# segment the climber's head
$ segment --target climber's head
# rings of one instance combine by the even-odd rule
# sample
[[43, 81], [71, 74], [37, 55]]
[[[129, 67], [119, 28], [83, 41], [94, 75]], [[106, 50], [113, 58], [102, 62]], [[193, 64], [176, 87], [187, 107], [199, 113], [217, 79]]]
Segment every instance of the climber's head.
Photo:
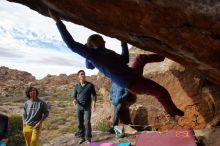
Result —
[[97, 34], [94, 34], [90, 36], [89, 37], [87, 40], [87, 47], [92, 48], [103, 47], [104, 48], [105, 46], [105, 42], [101, 35]]

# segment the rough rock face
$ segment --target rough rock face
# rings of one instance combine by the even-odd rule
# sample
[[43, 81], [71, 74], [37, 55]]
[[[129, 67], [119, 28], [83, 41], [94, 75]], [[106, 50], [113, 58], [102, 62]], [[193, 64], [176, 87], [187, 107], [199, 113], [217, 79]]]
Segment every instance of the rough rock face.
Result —
[[159, 53], [187, 67], [193, 68], [199, 71], [209, 79], [219, 84], [220, 84], [220, 24], [219, 20], [220, 12], [220, 4], [219, 0], [150, 0], [137, 0], [115, 1], [103, 1], [99, 0], [95, 1], [85, 0], [67, 0], [63, 1], [57, 0], [44, 0], [40, 1], [32, 0], [8, 0], [26, 5], [32, 9], [44, 15], [47, 15], [47, 7], [56, 10], [63, 19], [82, 25], [103, 34], [123, 40], [124, 40], [144, 50], [148, 50]]

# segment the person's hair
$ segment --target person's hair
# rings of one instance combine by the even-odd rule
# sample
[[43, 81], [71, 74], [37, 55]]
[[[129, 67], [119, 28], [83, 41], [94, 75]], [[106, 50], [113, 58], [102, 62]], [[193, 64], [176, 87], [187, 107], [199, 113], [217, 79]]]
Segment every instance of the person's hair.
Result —
[[85, 71], [84, 70], [80, 70], [77, 72], [77, 76], [78, 75], [82, 72], [85, 73]]
[[91, 48], [95, 47], [93, 46], [96, 45], [96, 47], [101, 47], [99, 46], [100, 44], [100, 40], [104, 41], [104, 40], [101, 35], [97, 34], [94, 34], [90, 36], [89, 37], [87, 40], [87, 47]]
[[38, 89], [32, 86], [31, 86], [27, 88], [25, 92], [28, 99], [29, 98], [30, 100], [30, 93], [29, 95], [30, 91], [32, 91], [34, 88], [36, 91], [37, 96], [36, 94], [37, 98], [39, 93], [38, 90]]

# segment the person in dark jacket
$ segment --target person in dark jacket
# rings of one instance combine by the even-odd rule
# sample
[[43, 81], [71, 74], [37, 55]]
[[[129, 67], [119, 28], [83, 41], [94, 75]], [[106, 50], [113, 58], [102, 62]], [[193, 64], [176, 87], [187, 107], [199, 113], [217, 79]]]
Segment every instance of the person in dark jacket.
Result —
[[6, 146], [6, 145], [8, 141], [8, 117], [5, 115], [0, 113], [0, 146]]
[[76, 105], [76, 110], [78, 125], [78, 130], [75, 135], [76, 136], [80, 137], [82, 139], [79, 141], [79, 145], [80, 144], [87, 140], [89, 142], [91, 142], [92, 135], [91, 122], [91, 110], [92, 108], [94, 112], [95, 111], [96, 95], [96, 93], [94, 85], [86, 80], [85, 76], [85, 72], [84, 70], [80, 70], [79, 72], [78, 70], [79, 83], [76, 84], [75, 87], [73, 95], [73, 104]]
[[112, 125], [112, 126], [108, 131], [111, 133], [113, 133], [113, 127], [117, 125], [118, 125], [120, 117], [120, 112], [123, 105], [123, 100], [124, 102], [127, 97], [128, 97], [129, 93], [127, 89], [125, 88], [123, 88], [117, 85], [116, 83], [112, 82], [112, 87], [111, 85], [110, 93], [109, 97], [112, 103], [114, 110]]
[[[114, 82], [123, 88], [127, 88], [131, 93], [138, 94], [146, 94], [151, 95], [157, 98], [157, 99], [162, 105], [168, 114], [173, 117], [176, 115], [183, 116], [184, 112], [177, 108], [173, 102], [169, 93], [166, 89], [157, 83], [149, 79], [143, 77], [143, 68], [146, 63], [155, 62], [162, 62], [165, 58], [157, 54], [152, 54], [148, 55], [144, 54], [140, 54], [136, 59], [132, 67], [129, 67], [127, 64], [129, 60], [129, 57], [124, 55], [120, 55], [111, 50], [105, 48], [105, 42], [101, 36], [97, 34], [92, 35], [88, 38], [86, 46], [75, 41], [67, 30], [65, 26], [60, 19], [54, 12], [49, 10], [49, 14], [55, 21], [62, 38], [68, 47], [74, 52], [80, 55], [86, 59], [87, 65], [88, 68], [92, 69], [96, 67], [99, 71], [109, 78]], [[127, 43], [122, 42], [122, 52], [128, 52]]]

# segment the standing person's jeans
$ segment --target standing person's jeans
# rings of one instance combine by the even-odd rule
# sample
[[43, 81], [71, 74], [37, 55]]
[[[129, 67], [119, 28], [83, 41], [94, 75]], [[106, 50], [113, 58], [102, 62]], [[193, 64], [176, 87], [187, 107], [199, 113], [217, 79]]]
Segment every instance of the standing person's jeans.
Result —
[[0, 146], [6, 146], [6, 144], [0, 140]]
[[78, 129], [77, 133], [78, 133], [80, 137], [85, 138], [83, 137], [90, 138], [92, 137], [91, 120], [91, 107], [83, 107], [78, 104], [77, 103], [76, 116], [77, 114]]
[[122, 105], [120, 102], [118, 105], [114, 105], [114, 109], [113, 122], [113, 126], [114, 126], [118, 125], [120, 116], [120, 112]]

